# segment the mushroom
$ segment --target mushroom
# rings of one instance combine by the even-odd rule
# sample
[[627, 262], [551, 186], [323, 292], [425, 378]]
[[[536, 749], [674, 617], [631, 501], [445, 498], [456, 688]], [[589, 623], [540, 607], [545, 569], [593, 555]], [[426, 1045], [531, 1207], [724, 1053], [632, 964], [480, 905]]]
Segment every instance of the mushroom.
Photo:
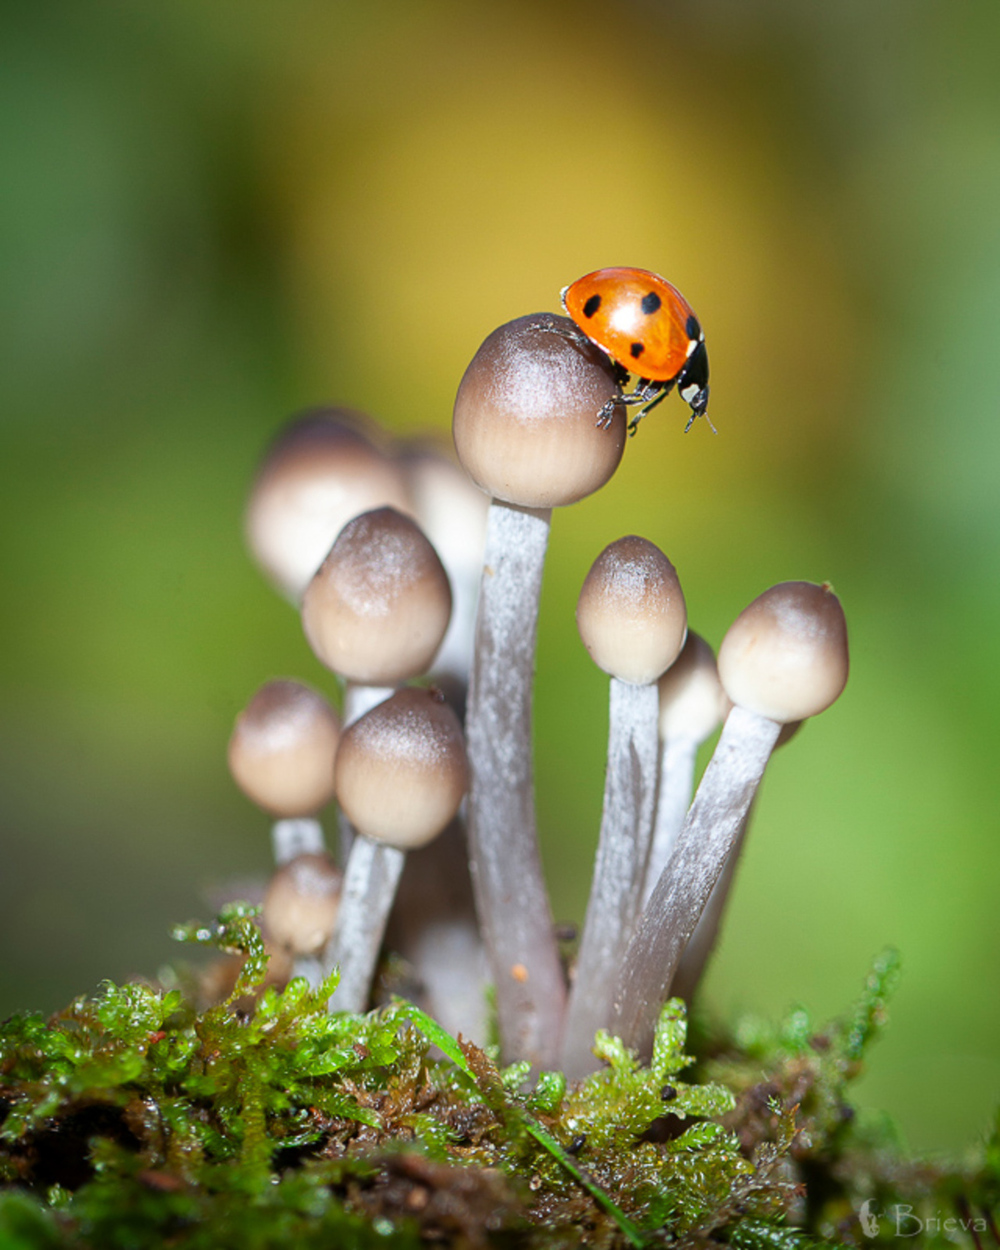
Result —
[[836, 701], [848, 677], [847, 631], [841, 604], [828, 584], [789, 582], [772, 587], [747, 607], [730, 628], [719, 650], [718, 671], [726, 693], [734, 704], [667, 865], [656, 886], [624, 958], [616, 994], [614, 1030], [628, 1045], [648, 1051], [657, 1014], [677, 971], [679, 961], [735, 843], [783, 724], [817, 714]]
[[345, 723], [349, 723], [388, 695], [397, 684], [426, 672], [441, 644], [449, 622], [452, 602], [447, 575], [434, 549], [415, 522], [388, 506], [357, 515], [345, 525], [306, 589], [302, 602], [302, 623], [308, 642], [319, 659], [349, 683], [345, 696]]
[[295, 680], [279, 679], [263, 684], [237, 719], [228, 746], [228, 763], [235, 782], [252, 801], [278, 819], [272, 830], [274, 857], [279, 865], [304, 852], [321, 852], [325, 846], [322, 831], [314, 815], [334, 797], [333, 764], [341, 734], [340, 718], [324, 697], [308, 686]]
[[410, 500], [400, 465], [383, 450], [381, 433], [371, 420], [350, 410], [331, 408], [308, 411], [289, 423], [271, 446], [259, 470], [247, 504], [245, 526], [248, 545], [265, 574], [282, 594], [297, 603], [343, 526], [357, 514], [385, 504], [407, 512]]
[[365, 1009], [381, 942], [407, 851], [430, 843], [455, 817], [468, 785], [468, 768], [462, 732], [456, 715], [437, 690], [403, 688], [356, 720], [343, 733], [334, 768], [338, 801], [357, 833], [347, 861], [338, 923], [323, 959], [328, 968], [339, 963], [341, 978], [330, 1007], [356, 1013]]
[[659, 679], [659, 733], [661, 744], [660, 770], [653, 835], [646, 870], [642, 901], [645, 906], [669, 859], [677, 835], [685, 819], [693, 793], [697, 749], [721, 723], [730, 705], [720, 683], [714, 654], [709, 644], [697, 633], [689, 631], [685, 644], [676, 661]]
[[329, 940], [336, 922], [343, 878], [342, 873], [326, 852], [299, 853], [279, 867], [270, 880], [263, 901], [262, 923], [267, 939], [280, 951], [294, 958], [293, 975], [304, 976], [313, 987], [321, 983], [323, 970], [318, 956]]
[[597, 1066], [591, 1049], [596, 1031], [610, 1024], [613, 984], [637, 917], [651, 838], [657, 785], [659, 697], [657, 680], [681, 652], [687, 629], [686, 606], [674, 566], [658, 547], [644, 538], [629, 536], [607, 546], [591, 567], [580, 594], [576, 617], [581, 639], [597, 665], [611, 675], [608, 756], [601, 826], [590, 895], [568, 1008], [561, 1064], [569, 1078], [578, 1079]]
[[482, 344], [463, 376], [454, 405], [453, 436], [460, 461], [474, 482], [491, 496], [466, 727], [472, 779], [468, 807], [469, 854], [478, 912], [496, 986], [501, 1043], [505, 1061], [523, 1059], [551, 1067], [557, 1054], [566, 990], [537, 845], [531, 758], [531, 698], [540, 586], [552, 507], [573, 503], [598, 489], [614, 474], [626, 441], [624, 408], [616, 407], [608, 428], [598, 428], [594, 417], [620, 393], [612, 364], [597, 348], [583, 342], [569, 319], [543, 314], [519, 318], [497, 329]]

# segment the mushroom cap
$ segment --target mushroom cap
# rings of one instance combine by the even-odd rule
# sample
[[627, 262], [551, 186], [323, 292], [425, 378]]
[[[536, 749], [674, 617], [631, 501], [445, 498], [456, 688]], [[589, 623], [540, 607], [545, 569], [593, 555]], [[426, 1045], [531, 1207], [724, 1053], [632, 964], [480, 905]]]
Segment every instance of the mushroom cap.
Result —
[[426, 844], [444, 829], [457, 812], [468, 785], [469, 776], [464, 741], [458, 717], [435, 689], [403, 688], [353, 723], [343, 734], [335, 765], [337, 795], [342, 811], [359, 833], [406, 851]]
[[339, 909], [343, 874], [327, 853], [306, 853], [295, 857], [276, 870], [268, 884], [263, 903], [263, 924], [267, 935], [275, 945], [295, 955], [312, 955], [321, 950], [333, 932]]
[[545, 508], [570, 504], [596, 491], [610, 479], [621, 460], [625, 439], [625, 407], [617, 404], [609, 428], [597, 427], [597, 416], [605, 403], [621, 394], [610, 360], [583, 336], [569, 319], [546, 313], [522, 317], [497, 328], [481, 345], [462, 378], [454, 406], [453, 435], [460, 462], [475, 482], [496, 499], [526, 507]]
[[276, 437], [261, 466], [249, 498], [245, 516], [245, 531], [250, 551], [267, 576], [285, 596], [297, 603], [345, 523], [360, 513], [385, 504], [409, 511], [409, 498], [402, 467], [378, 445], [384, 441], [374, 423], [360, 414], [337, 408], [309, 411], [293, 421]]
[[730, 704], [720, 682], [715, 657], [711, 647], [699, 634], [689, 631], [684, 645], [676, 661], [659, 679], [660, 714], [659, 730], [662, 740], [686, 739], [700, 744], [719, 726], [728, 713]]
[[438, 555], [415, 522], [390, 507], [366, 512], [347, 523], [306, 590], [302, 602], [302, 622], [307, 639], [320, 661], [348, 680], [367, 685], [392, 685], [427, 671], [445, 635], [453, 604], [448, 579]]
[[830, 585], [796, 581], [778, 584], [763, 593], [740, 614], [723, 639], [718, 656], [719, 675], [726, 692], [735, 704], [782, 724], [816, 715], [835, 702], [846, 684], [849, 666], [846, 622], [842, 607]]
[[237, 718], [228, 746], [228, 761], [233, 778], [247, 796], [265, 810], [281, 819], [312, 815], [332, 799], [334, 791], [333, 764], [340, 737], [340, 718], [324, 697], [310, 687], [294, 680], [278, 679], [264, 684]]
[[594, 562], [584, 582], [577, 605], [576, 618], [581, 638], [596, 664], [617, 679], [644, 686], [655, 681], [675, 661], [683, 645], [687, 627], [686, 606], [674, 565], [655, 544], [641, 537], [627, 536], [607, 546]]

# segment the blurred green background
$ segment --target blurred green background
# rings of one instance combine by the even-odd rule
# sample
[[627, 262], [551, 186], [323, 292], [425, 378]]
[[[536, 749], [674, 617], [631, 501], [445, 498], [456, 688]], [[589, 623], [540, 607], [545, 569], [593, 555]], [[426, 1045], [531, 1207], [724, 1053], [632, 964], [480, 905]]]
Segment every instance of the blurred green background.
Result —
[[0, 527], [0, 1012], [57, 1006], [105, 977], [154, 970], [172, 956], [169, 923], [208, 912], [206, 888], [267, 872], [267, 823], [229, 783], [223, 751], [235, 713], [264, 678], [293, 674], [329, 688], [289, 608], [266, 587], [241, 547], [241, 507], [262, 446], [292, 411], [325, 400], [369, 409], [397, 433], [448, 429], [456, 383], [480, 341], [503, 320], [556, 305], [560, 287], [594, 267], [630, 263], [663, 272], [687, 294], [707, 329], [717, 438], [701, 423], [684, 437], [682, 404], [671, 399], [641, 428], [613, 482], [596, 497], [556, 515], [541, 627], [537, 735], [540, 817], [557, 916], [581, 916], [602, 790], [606, 685], [577, 642], [572, 609], [587, 566], [607, 541], [635, 531], [659, 542], [680, 569], [692, 625], [717, 645], [734, 614], [771, 582], [831, 579], [849, 614], [854, 672], [844, 697], [773, 762], [707, 998], [720, 1011], [842, 1010], [884, 944], [902, 948], [905, 979], [863, 1089], [864, 1104], [890, 1110], [915, 1149], [953, 1150], [979, 1133], [1000, 1092], [1000, 939], [997, 925], [1000, 654], [1000, 73], [1000, 10], [994, 0], [627, 0], [489, 3], [407, 0], [176, 1], [4, 4], [0, 37]]

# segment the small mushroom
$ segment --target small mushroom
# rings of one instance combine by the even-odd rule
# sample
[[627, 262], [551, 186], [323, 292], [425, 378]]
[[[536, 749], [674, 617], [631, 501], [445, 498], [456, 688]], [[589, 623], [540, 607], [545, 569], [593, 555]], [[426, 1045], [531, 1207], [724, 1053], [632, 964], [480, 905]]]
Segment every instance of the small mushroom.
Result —
[[658, 547], [644, 538], [629, 536], [609, 545], [594, 562], [581, 591], [576, 614], [581, 639], [598, 666], [611, 675], [608, 756], [601, 826], [589, 900], [568, 1008], [562, 1057], [563, 1068], [571, 1079], [580, 1078], [597, 1065], [591, 1050], [595, 1033], [610, 1024], [614, 981], [637, 917], [652, 831], [657, 782], [659, 700], [657, 679], [676, 659], [684, 643], [687, 627], [685, 602], [674, 566]]
[[309, 410], [288, 424], [269, 449], [252, 488], [245, 516], [246, 539], [256, 561], [281, 593], [296, 604], [344, 525], [357, 514], [384, 505], [409, 511], [409, 495], [401, 468], [383, 447], [384, 440], [374, 422], [360, 414], [341, 408]]
[[318, 956], [329, 940], [337, 919], [343, 878], [343, 874], [326, 852], [300, 853], [280, 866], [271, 878], [264, 897], [262, 920], [265, 933], [271, 944], [294, 959], [293, 975], [305, 976], [313, 986], [322, 980], [322, 970]]
[[655, 888], [624, 959], [615, 1005], [615, 1032], [639, 1051], [648, 1051], [657, 1013], [675, 976], [682, 955], [737, 839], [782, 725], [817, 714], [834, 702], [845, 686], [848, 674], [847, 632], [842, 607], [829, 585], [788, 581], [766, 591], [737, 618], [720, 646], [718, 669], [724, 689], [734, 703], [667, 866]]
[[227, 748], [230, 771], [238, 786], [253, 802], [278, 819], [272, 830], [275, 859], [279, 864], [304, 851], [321, 851], [324, 845], [322, 831], [314, 815], [334, 797], [333, 764], [342, 730], [338, 715], [323, 696], [303, 683], [282, 678], [262, 685], [238, 717]]
[[570, 504], [600, 488], [617, 469], [625, 445], [625, 409], [617, 407], [608, 428], [597, 428], [594, 415], [620, 393], [611, 362], [596, 347], [581, 343], [571, 321], [544, 314], [520, 318], [497, 329], [482, 344], [463, 376], [455, 402], [453, 433], [459, 460], [474, 482], [491, 496], [466, 724], [472, 779], [468, 807], [469, 851], [478, 912], [496, 986], [501, 1043], [505, 1061], [525, 1058], [544, 1067], [554, 1064], [562, 1022], [565, 988], [537, 844], [531, 754], [531, 699], [540, 587], [552, 507]]
[[646, 871], [642, 903], [644, 908], [669, 859], [677, 835], [684, 822], [693, 794], [697, 749], [720, 725], [730, 705], [720, 683], [714, 654], [710, 646], [700, 635], [690, 631], [677, 661], [659, 679], [659, 733], [661, 744], [660, 770], [653, 835]]
[[346, 524], [308, 586], [302, 600], [302, 622], [307, 639], [320, 661], [352, 684], [389, 688], [427, 671], [443, 639], [450, 617], [452, 600], [447, 575], [433, 547], [413, 520], [386, 506], [357, 516]]
[[340, 965], [341, 979], [331, 1004], [335, 1010], [364, 1011], [381, 942], [407, 851], [428, 844], [455, 816], [468, 786], [468, 767], [461, 728], [454, 712], [436, 690], [403, 688], [362, 716], [344, 730], [335, 766], [337, 800], [357, 833], [348, 858], [338, 923], [324, 958], [327, 966]]

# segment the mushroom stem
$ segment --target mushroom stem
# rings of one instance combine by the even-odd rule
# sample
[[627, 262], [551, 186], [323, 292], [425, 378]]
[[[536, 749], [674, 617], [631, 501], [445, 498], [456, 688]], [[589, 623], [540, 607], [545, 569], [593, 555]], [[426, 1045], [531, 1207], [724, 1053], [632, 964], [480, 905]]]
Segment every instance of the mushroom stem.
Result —
[[391, 686], [370, 685], [348, 681], [344, 688], [343, 723], [345, 728], [392, 695], [397, 687]]
[[612, 677], [610, 684], [609, 742], [602, 820], [590, 894], [573, 986], [569, 998], [562, 1065], [569, 1079], [581, 1078], [597, 1066], [591, 1049], [596, 1031], [609, 1025], [615, 979], [638, 914], [645, 867], [650, 844], [657, 781], [659, 697], [657, 684], [637, 685]]
[[674, 737], [664, 741], [662, 748], [656, 809], [652, 838], [643, 887], [641, 906], [645, 908], [671, 856], [678, 834], [684, 823], [693, 795], [698, 741], [688, 737]]
[[666, 868], [654, 890], [623, 961], [614, 1004], [614, 1032], [631, 1046], [648, 1053], [658, 1012], [674, 978], [683, 953], [737, 839], [781, 728], [780, 723], [738, 706], [731, 711]]
[[550, 509], [522, 507], [493, 500], [490, 506], [477, 622], [475, 657], [467, 706], [466, 733], [471, 779], [467, 813], [470, 863], [478, 913], [496, 987], [501, 1041], [505, 1062], [521, 1057], [543, 1066], [552, 1066], [558, 1049], [566, 996], [537, 841], [531, 755], [531, 701], [540, 586], [550, 524]]
[[325, 852], [326, 848], [322, 828], [318, 820], [310, 818], [281, 819], [272, 826], [272, 847], [275, 863], [280, 866], [302, 854], [316, 854]]
[[330, 1004], [331, 1010], [359, 1013], [366, 1009], [375, 968], [387, 921], [405, 861], [405, 852], [359, 834], [355, 837], [347, 861], [337, 925], [323, 956], [324, 968], [340, 965], [340, 981]]
[[733, 846], [692, 935], [683, 952], [669, 992], [671, 996], [681, 997], [690, 1003], [697, 989], [716, 943], [752, 815], [754, 800], [742, 822]]

